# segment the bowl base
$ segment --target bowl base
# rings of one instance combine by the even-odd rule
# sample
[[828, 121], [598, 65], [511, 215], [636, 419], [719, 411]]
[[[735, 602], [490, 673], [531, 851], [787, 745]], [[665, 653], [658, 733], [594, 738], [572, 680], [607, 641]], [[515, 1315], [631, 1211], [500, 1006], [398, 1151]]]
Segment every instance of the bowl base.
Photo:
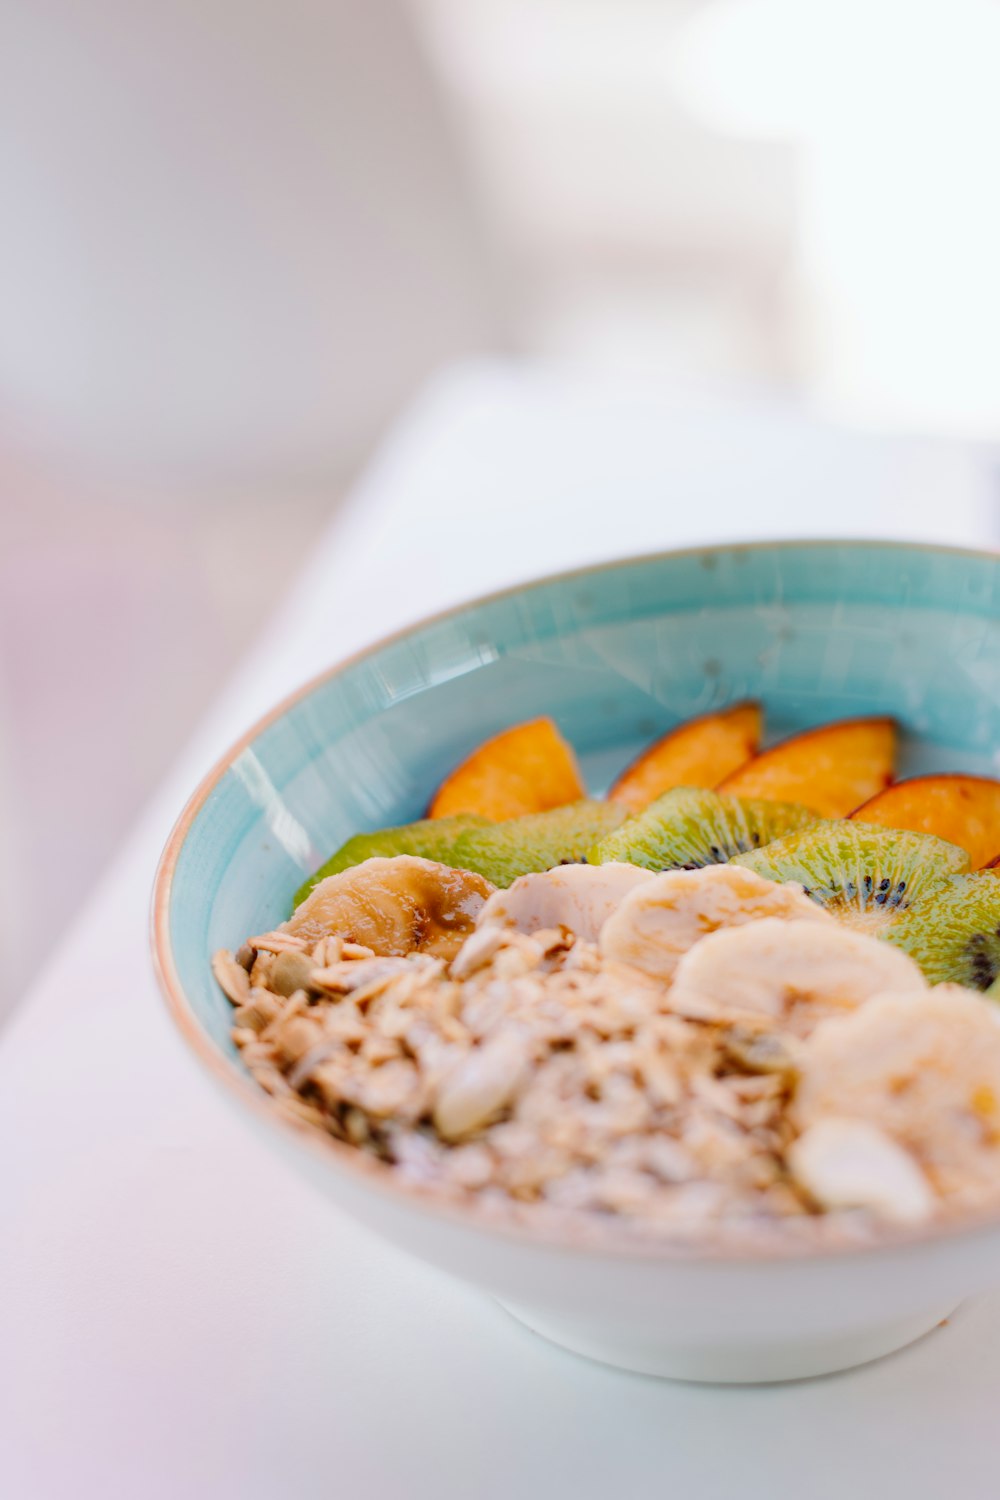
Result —
[[554, 1320], [521, 1305], [504, 1302], [500, 1304], [519, 1322], [543, 1338], [578, 1355], [636, 1373], [690, 1382], [719, 1383], [761, 1383], [797, 1380], [834, 1373], [873, 1361], [907, 1346], [931, 1331], [956, 1310], [954, 1305], [886, 1322], [820, 1336], [804, 1337], [772, 1342], [727, 1342], [681, 1345], [637, 1329], [634, 1334], [589, 1323]]

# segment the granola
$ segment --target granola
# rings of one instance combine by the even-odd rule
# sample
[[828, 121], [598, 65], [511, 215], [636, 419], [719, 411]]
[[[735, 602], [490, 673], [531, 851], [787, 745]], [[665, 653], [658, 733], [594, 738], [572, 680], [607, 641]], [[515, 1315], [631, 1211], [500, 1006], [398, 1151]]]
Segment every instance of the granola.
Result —
[[[607, 872], [592, 872], [600, 925], [586, 909], [584, 868], [523, 878], [537, 883], [537, 903], [524, 886], [484, 905], [460, 946], [425, 942], [404, 953], [378, 951], [341, 933], [309, 940], [290, 926], [252, 939], [237, 955], [216, 954], [214, 972], [234, 1007], [233, 1036], [250, 1073], [284, 1110], [388, 1163], [400, 1179], [504, 1213], [598, 1218], [678, 1238], [722, 1227], [848, 1221], [855, 1226], [926, 1218], [1000, 1197], [1000, 1135], [991, 1112], [1000, 1096], [1000, 1026], [988, 1003], [964, 992], [956, 1013], [970, 1037], [955, 1066], [975, 1066], [975, 1095], [961, 1119], [954, 1108], [963, 1083], [943, 1065], [920, 1082], [920, 1115], [902, 1109], [879, 1070], [881, 1054], [898, 1067], [898, 1032], [917, 1017], [924, 1051], [950, 1022], [949, 995], [929, 990], [911, 961], [827, 920], [801, 922], [796, 902], [780, 894], [762, 902], [759, 877], [719, 867], [621, 882], [622, 900], [607, 917]], [[676, 923], [652, 956], [650, 912], [676, 900], [682, 884], [686, 947], [678, 960]], [[549, 884], [571, 886], [583, 937], [563, 925], [538, 928], [532, 914], [559, 908]], [[869, 1013], [882, 1049], [852, 1084], [850, 1026], [864, 1039]], [[934, 1099], [952, 1109], [946, 1172], [942, 1169], [932, 1121]], [[881, 957], [892, 1003], [876, 997], [866, 944]], [[785, 935], [804, 956], [792, 980], [781, 954]], [[726, 975], [739, 952], [753, 973]], [[749, 921], [768, 942], [737, 939]], [[641, 944], [628, 942], [630, 910], [641, 931]]]

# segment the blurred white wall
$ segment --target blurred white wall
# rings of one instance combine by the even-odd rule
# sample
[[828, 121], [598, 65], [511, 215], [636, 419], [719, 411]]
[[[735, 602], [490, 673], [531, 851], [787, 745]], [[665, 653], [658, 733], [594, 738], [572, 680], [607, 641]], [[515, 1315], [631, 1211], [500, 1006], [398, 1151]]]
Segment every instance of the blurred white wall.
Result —
[[461, 146], [405, 6], [382, 0], [158, 0], [153, 6], [120, 0], [44, 0], [6, 8], [0, 62], [0, 848], [0, 1015], [28, 980], [239, 655], [276, 606], [370, 445], [419, 383], [444, 360], [500, 341], [501, 281], [466, 178]]
[[332, 457], [360, 451], [429, 362], [512, 331], [522, 349], [580, 360], [780, 383], [856, 419], [993, 435], [1000, 431], [1000, 306], [994, 291], [1000, 217], [990, 185], [999, 121], [1000, 11], [994, 0], [357, 0], [168, 0], [138, 8], [120, 0], [42, 0], [9, 11], [0, 80], [0, 175], [6, 211], [0, 284], [0, 422], [121, 462], [153, 456], [277, 473], [328, 472]]
[[0, 76], [0, 179], [4, 216], [0, 264], [0, 410], [7, 438], [119, 471], [187, 470], [202, 482], [219, 470], [248, 477], [329, 474], [355, 459], [425, 372], [449, 356], [496, 340], [498, 320], [489, 253], [464, 181], [460, 151], [404, 7], [393, 0], [166, 0], [138, 5], [125, 0], [42, 0], [7, 8]]
[[795, 373], [787, 284], [793, 261], [796, 200], [795, 152], [786, 141], [743, 139], [696, 118], [679, 95], [672, 69], [688, 24], [705, 0], [409, 0], [424, 27], [463, 128], [463, 138], [494, 236], [517, 269], [516, 323], [525, 348], [598, 366], [780, 382]]
[[442, 70], [468, 123], [468, 139], [497, 232], [514, 250], [522, 276], [521, 326], [530, 347], [606, 366], [610, 363], [777, 383], [841, 421], [991, 439], [1000, 438], [1000, 201], [992, 187], [1000, 125], [1000, 7], [995, 0], [411, 0], [429, 30]]
[[891, 424], [989, 438], [1000, 437], [1000, 299], [995, 272], [1000, 254], [1000, 204], [992, 187], [1000, 125], [1000, 9], [994, 0], [810, 0], [714, 0], [694, 14], [674, 69], [677, 88], [697, 119], [741, 139], [795, 143], [799, 161], [794, 270], [791, 280], [799, 378], [805, 390], [828, 412], [867, 425]]

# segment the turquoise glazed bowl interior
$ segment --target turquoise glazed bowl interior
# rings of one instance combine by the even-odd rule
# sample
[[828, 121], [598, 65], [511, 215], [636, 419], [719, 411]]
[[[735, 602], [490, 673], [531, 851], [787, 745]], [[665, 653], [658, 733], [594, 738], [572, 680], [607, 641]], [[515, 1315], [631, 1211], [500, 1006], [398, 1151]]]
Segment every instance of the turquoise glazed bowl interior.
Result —
[[765, 702], [768, 741], [839, 716], [891, 712], [903, 727], [900, 774], [937, 769], [1000, 773], [1000, 560], [989, 555], [897, 544], [836, 542], [732, 546], [649, 557], [559, 576], [460, 608], [381, 644], [305, 687], [250, 734], [209, 777], [183, 814], [160, 867], [155, 912], [157, 959], [176, 1016], [238, 1070], [229, 1036], [230, 1006], [212, 980], [209, 955], [283, 921], [300, 880], [352, 833], [418, 818], [441, 777], [480, 740], [514, 722], [549, 713], [576, 748], [591, 790], [597, 794], [643, 745], [678, 721], [751, 695]]

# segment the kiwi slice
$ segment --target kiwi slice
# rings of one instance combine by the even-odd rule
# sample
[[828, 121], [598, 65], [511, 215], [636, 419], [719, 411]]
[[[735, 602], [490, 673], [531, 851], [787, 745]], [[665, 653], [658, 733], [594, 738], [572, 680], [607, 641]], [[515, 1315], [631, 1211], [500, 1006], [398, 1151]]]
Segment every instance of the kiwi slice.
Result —
[[472, 829], [490, 827], [489, 819], [473, 814], [458, 814], [447, 818], [421, 820], [407, 825], [388, 828], [368, 834], [357, 834], [350, 838], [313, 874], [300, 887], [294, 897], [294, 907], [298, 907], [322, 880], [373, 857], [416, 856], [455, 866], [454, 851], [458, 838]]
[[725, 863], [735, 855], [759, 848], [791, 830], [817, 823], [816, 814], [798, 805], [755, 799], [744, 799], [700, 789], [680, 788], [667, 792], [594, 846], [588, 856], [591, 863], [599, 864], [615, 860], [632, 863], [653, 870], [694, 869], [715, 863]]
[[779, 839], [766, 848], [737, 857], [732, 861], [777, 882], [798, 881], [812, 898], [842, 920], [874, 935], [886, 935], [909, 911], [947, 887], [953, 876], [967, 872], [970, 860], [966, 851], [935, 836], [846, 821], [824, 822]]
[[461, 868], [479, 873], [498, 886], [506, 886], [522, 874], [543, 871], [561, 864], [584, 862], [591, 845], [621, 823], [627, 810], [616, 804], [600, 801], [582, 800], [547, 812], [526, 815], [487, 826], [468, 830], [459, 837], [451, 851], [450, 862]]
[[905, 951], [918, 962], [931, 983], [956, 982], [971, 989], [991, 992], [1000, 999], [1000, 878], [990, 869], [955, 878], [946, 886], [908, 911], [886, 934], [888, 940]]

